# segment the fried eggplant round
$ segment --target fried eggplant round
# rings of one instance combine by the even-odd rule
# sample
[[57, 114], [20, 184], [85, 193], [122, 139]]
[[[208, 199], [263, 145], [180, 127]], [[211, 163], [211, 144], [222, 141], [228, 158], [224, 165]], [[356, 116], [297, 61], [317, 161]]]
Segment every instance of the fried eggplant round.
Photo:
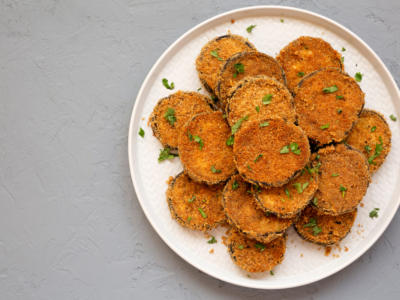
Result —
[[298, 116], [298, 122], [307, 135], [318, 147], [332, 142], [340, 142], [345, 139], [358, 119], [364, 105], [364, 94], [355, 80], [351, 77], [343, 73], [338, 69], [334, 69], [330, 68], [315, 72], [303, 79], [296, 90], [296, 94], [294, 98], [295, 109]]
[[282, 118], [286, 121], [292, 123], [296, 122], [296, 116], [293, 99], [291, 94], [285, 86], [279, 82], [269, 77], [263, 76], [258, 76], [254, 77], [247, 77], [237, 83], [227, 105], [228, 122], [232, 127], [241, 117], [248, 115], [250, 120], [260, 120], [272, 118]]
[[271, 271], [276, 265], [280, 264], [283, 260], [286, 249], [286, 237], [279, 237], [268, 243], [264, 244], [248, 238], [233, 230], [231, 230], [227, 243], [228, 251], [234, 263], [245, 271], [252, 272], [260, 272]]
[[186, 123], [189, 120], [194, 116], [200, 113], [213, 111], [211, 107], [211, 99], [197, 92], [187, 92], [179, 91], [159, 100], [157, 104], [154, 108], [149, 120], [150, 125], [153, 131], [154, 136], [157, 137], [164, 147], [168, 147], [172, 149], [177, 149], [178, 145], [178, 138], [180, 130]]
[[267, 243], [284, 234], [288, 227], [290, 227], [294, 221], [293, 219], [281, 219], [271, 214], [267, 214], [257, 207], [253, 194], [257, 194], [257, 190], [252, 189], [251, 185], [243, 180], [240, 175], [234, 175], [227, 183], [223, 191], [223, 206], [228, 222], [234, 226], [238, 231], [250, 238], [255, 239], [263, 243]]
[[223, 184], [210, 186], [205, 184], [195, 182], [182, 172], [170, 182], [167, 192], [167, 202], [173, 219], [183, 226], [195, 230], [206, 231], [211, 229], [226, 221], [222, 205], [222, 194]]
[[251, 52], [244, 52], [238, 53], [229, 58], [221, 69], [221, 70], [218, 76], [218, 82], [216, 88], [216, 93], [219, 99], [223, 103], [223, 107], [225, 107], [228, 98], [231, 94], [232, 87], [236, 85], [237, 82], [241, 81], [244, 77], [262, 75], [272, 78], [285, 85], [285, 76], [283, 70], [276, 60], [272, 57], [263, 53], [253, 51]]
[[231, 135], [231, 131], [221, 112], [208, 113], [198, 114], [189, 121], [180, 132], [178, 143], [178, 148], [179, 156], [183, 165], [185, 173], [189, 175], [194, 181], [210, 184], [216, 184], [226, 180], [237, 171], [234, 164], [232, 147], [227, 145], [227, 141]]
[[310, 205], [302, 212], [298, 220], [294, 225], [296, 232], [304, 239], [310, 242], [326, 246], [329, 245], [336, 244], [344, 238], [350, 231], [356, 217], [357, 213], [356, 209], [350, 212], [336, 216], [327, 215], [320, 212], [314, 207]]
[[361, 114], [359, 119], [351, 131], [346, 141], [349, 145], [361, 151], [367, 158], [369, 165], [369, 170], [371, 174], [378, 170], [383, 163], [391, 148], [391, 131], [383, 115], [373, 110], [364, 109]]
[[332, 215], [340, 215], [351, 211], [355, 209], [362, 199], [366, 192], [370, 181], [370, 177], [367, 160], [361, 152], [345, 144], [337, 144], [339, 145], [326, 147], [319, 150], [317, 156], [319, 164], [319, 187], [315, 195], [317, 202], [317, 207], [322, 213]]
[[288, 123], [281, 119], [271, 119], [262, 121], [247, 121], [243, 123], [241, 127], [235, 135], [233, 148], [236, 166], [241, 176], [247, 181], [265, 188], [272, 187], [280, 187], [299, 175], [310, 159], [310, 146], [307, 137], [301, 128], [293, 124]]
[[196, 67], [201, 82], [208, 91], [213, 94], [217, 84], [217, 77], [222, 66], [224, 65], [225, 61], [233, 55], [240, 52], [256, 50], [253, 44], [252, 44], [246, 39], [238, 35], [229, 34], [217, 37], [205, 44], [196, 60]]
[[319, 69], [330, 67], [338, 68], [342, 70], [344, 69], [340, 54], [332, 48], [330, 44], [321, 39], [307, 36], [303, 36], [288, 44], [285, 48], [282, 49], [277, 57], [277, 60], [284, 70], [286, 77], [288, 89], [293, 92], [300, 81], [307, 75]]
[[266, 212], [272, 213], [281, 218], [292, 218], [298, 215], [300, 211], [304, 209], [309, 204], [318, 188], [318, 168], [307, 165], [300, 176], [290, 181], [284, 186], [276, 188], [263, 189], [258, 193], [255, 194], [256, 200], [260, 208]]

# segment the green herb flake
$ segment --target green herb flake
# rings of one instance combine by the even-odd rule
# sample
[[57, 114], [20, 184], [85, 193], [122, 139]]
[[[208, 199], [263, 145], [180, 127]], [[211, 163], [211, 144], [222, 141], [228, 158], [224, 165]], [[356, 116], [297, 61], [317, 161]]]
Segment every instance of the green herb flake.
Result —
[[285, 193], [288, 198], [290, 198], [290, 193], [288, 189], [286, 187], [285, 189]]
[[204, 144], [202, 140], [199, 136], [195, 135], [196, 136], [193, 136], [194, 141], [198, 143], [199, 145], [199, 149], [202, 150], [202, 149], [204, 145]]
[[175, 110], [174, 109], [169, 107], [166, 112], [165, 111], [164, 117], [170, 124], [172, 127], [176, 121], [175, 112]]
[[264, 245], [260, 243], [256, 243], [255, 246], [260, 252], [263, 252], [265, 249], [265, 245]]
[[342, 99], [345, 97], [342, 95], [336, 95], [336, 99]]
[[145, 131], [140, 127], [139, 132], [138, 131], [139, 137], [140, 135], [143, 139], [145, 135]]
[[312, 230], [313, 230], [313, 235], [315, 236], [322, 232], [322, 231], [321, 227], [317, 226], [314, 226]]
[[265, 105], [267, 105], [271, 103], [273, 95], [271, 94], [266, 94], [262, 99], [262, 103]]
[[289, 153], [289, 147], [290, 146], [286, 145], [285, 146], [281, 148], [280, 152], [281, 154], [285, 154]]
[[257, 26], [255, 25], [251, 25], [247, 27], [246, 30], [248, 33], [252, 33], [252, 30]]
[[162, 83], [167, 89], [171, 90], [174, 89], [175, 85], [174, 86], [174, 82], [169, 83], [171, 84], [168, 83], [168, 79], [164, 78], [162, 79]]
[[329, 93], [333, 93], [337, 91], [338, 89], [339, 88], [335, 85], [329, 87], [323, 88], [322, 92], [323, 90], [323, 93], [327, 94]]
[[178, 154], [176, 154], [169, 152], [172, 150], [168, 147], [165, 148], [160, 150], [160, 153], [158, 158], [158, 162], [161, 162], [168, 159], [173, 159], [173, 158], [178, 156]]
[[241, 126], [242, 122], [248, 120], [249, 116], [247, 114], [246, 116], [241, 118], [232, 126], [231, 131], [232, 134], [235, 134]]
[[207, 214], [203, 211], [203, 209], [199, 207], [198, 210], [203, 218], [207, 218]]
[[363, 77], [363, 76], [364, 75], [359, 72], [358, 71], [355, 75], [355, 77], [354, 77], [357, 82], [361, 82]]
[[218, 50], [220, 49], [216, 49], [211, 51], [210, 52], [211, 56], [215, 57], [216, 58], [220, 61], [224, 61], [223, 60], [219, 55]]
[[316, 160], [319, 160], [320, 156], [318, 153], [316, 156]]
[[242, 245], [238, 245], [237, 247], [238, 249], [243, 250], [244, 248], [244, 246]]
[[261, 157], [262, 159], [263, 154], [259, 154], [255, 159], [254, 162], [256, 163]]
[[340, 109], [337, 109], [337, 113], [340, 114], [342, 113], [342, 109], [338, 108]]
[[376, 130], [376, 126], [373, 126], [370, 131], [373, 132], [377, 131]]
[[269, 122], [263, 122], [262, 123], [261, 122], [259, 126], [260, 128], [269, 126]]
[[313, 227], [317, 225], [315, 218], [309, 218], [309, 223], [308, 223], [302, 226], [305, 228], [309, 227]]
[[344, 62], [344, 57], [342, 55], [341, 60], [342, 65]]
[[235, 190], [239, 188], [239, 185], [237, 181], [235, 180], [232, 184], [232, 190]]
[[306, 74], [303, 72], [298, 72], [297, 75], [298, 77], [302, 77]]
[[241, 63], [238, 63], [234, 64], [235, 74], [234, 72], [233, 76], [235, 79], [239, 73], [244, 73], [244, 65]]
[[320, 129], [324, 130], [329, 128], [330, 124], [328, 123], [326, 124], [325, 124], [321, 126], [320, 125]]
[[196, 196], [194, 195], [187, 201], [190, 203], [192, 203], [196, 198]]
[[369, 145], [365, 145], [364, 149], [369, 153], [372, 149], [371, 148]]
[[284, 23], [284, 19], [280, 19], [280, 22], [283, 23]]
[[199, 91], [203, 88], [200, 87], [196, 90]]
[[380, 143], [375, 145], [375, 151], [373, 155], [368, 158], [368, 163], [371, 164], [376, 164], [373, 160], [378, 157], [381, 153], [383, 149], [383, 142], [381, 136], [379, 136], [379, 139]]
[[302, 187], [302, 191], [303, 191], [308, 187], [309, 183], [310, 182], [307, 182], [303, 183]]
[[340, 175], [337, 173], [332, 173], [331, 176], [334, 177], [338, 177]]
[[255, 109], [258, 113], [260, 111], [260, 107], [258, 106], [256, 106]]
[[270, 275], [273, 276], [274, 276], [274, 273], [271, 269], [270, 271]]
[[190, 141], [193, 141], [193, 136], [188, 130], [187, 134]]
[[369, 217], [372, 218], [377, 218], [378, 216], [378, 214], [379, 208], [375, 208], [369, 213]]
[[228, 146], [232, 146], [234, 143], [234, 137], [232, 134], [226, 141], [226, 145]]
[[297, 191], [298, 193], [302, 193], [303, 192], [302, 185], [301, 183], [294, 183], [293, 185]]
[[212, 244], [217, 243], [217, 241], [213, 235], [210, 240], [209, 239], [207, 243]]
[[345, 195], [345, 194], [347, 190], [347, 188], [341, 185], [340, 184], [340, 188], [339, 188], [342, 193], [342, 196], [344, 199]]
[[312, 201], [312, 202], [314, 206], [318, 206], [318, 201], [317, 197], [314, 197]]
[[391, 113], [390, 118], [391, 120], [395, 122], [396, 120], [397, 122], [397, 117], [392, 114]]
[[246, 166], [249, 171], [252, 171], [252, 169], [250, 165], [248, 163]]
[[212, 165], [211, 168], [212, 173], [221, 173], [221, 170], [220, 169], [216, 169], [214, 165]]
[[193, 219], [192, 218], [190, 215], [187, 219], [187, 222], [189, 222]]
[[225, 113], [222, 115], [223, 119], [226, 119], [227, 118], [227, 114]]
[[290, 147], [291, 152], [297, 155], [300, 155], [301, 151], [301, 150], [296, 142], [293, 142], [289, 144], [289, 149]]

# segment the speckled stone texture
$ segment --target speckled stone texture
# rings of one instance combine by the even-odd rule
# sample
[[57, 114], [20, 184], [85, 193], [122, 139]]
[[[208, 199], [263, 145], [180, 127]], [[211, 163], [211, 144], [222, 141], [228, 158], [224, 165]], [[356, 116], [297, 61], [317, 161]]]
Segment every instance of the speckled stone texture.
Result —
[[15, 1], [0, 1], [0, 267], [0, 299], [243, 299], [397, 299], [400, 293], [399, 279], [400, 273], [400, 218], [398, 213], [385, 233], [365, 255], [344, 270], [324, 280], [304, 287], [281, 291], [260, 291], [237, 287], [216, 280], [196, 270], [172, 252], [159, 238], [145, 218], [137, 201], [129, 174], [127, 152], [127, 130], [134, 99], [147, 72], [170, 43], [199, 22], [224, 11], [249, 5], [276, 4], [300, 7], [325, 15], [344, 25], [364, 39], [384, 61], [399, 85], [400, 81], [400, 20], [400, 1], [388, 1], [243, 1], [131, 1], [125, 0], [103, 1]]

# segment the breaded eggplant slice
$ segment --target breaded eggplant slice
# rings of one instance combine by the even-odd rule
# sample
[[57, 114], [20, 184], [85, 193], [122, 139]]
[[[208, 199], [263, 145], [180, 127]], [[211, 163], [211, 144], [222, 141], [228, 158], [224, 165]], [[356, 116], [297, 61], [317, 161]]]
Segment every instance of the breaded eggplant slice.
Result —
[[338, 243], [340, 241], [349, 233], [356, 217], [357, 213], [356, 209], [350, 212], [336, 216], [332, 216], [321, 213], [311, 205], [302, 212], [299, 219], [294, 225], [296, 232], [304, 239], [310, 242], [326, 246]]
[[218, 76], [218, 81], [216, 89], [216, 94], [221, 102], [226, 105], [227, 99], [231, 94], [232, 87], [236, 85], [237, 82], [241, 81], [244, 77], [262, 75], [270, 77], [283, 84], [286, 83], [283, 70], [276, 60], [272, 57], [263, 53], [253, 51], [251, 52], [244, 52], [238, 53], [229, 58], [221, 69], [221, 70]]
[[369, 170], [371, 174], [378, 170], [383, 163], [391, 148], [391, 131], [383, 115], [375, 111], [367, 109], [364, 109], [361, 114], [359, 119], [348, 136], [346, 143], [362, 152], [367, 158], [369, 165]]
[[344, 144], [339, 144], [335, 146], [330, 146], [320, 149], [317, 155], [319, 164], [319, 187], [315, 195], [317, 202], [317, 207], [322, 213], [332, 215], [340, 215], [354, 210], [360, 202], [365, 194], [370, 181], [370, 177], [367, 160], [361, 152]]
[[272, 213], [281, 218], [292, 218], [294, 217], [309, 204], [318, 188], [318, 169], [308, 164], [300, 176], [292, 180], [284, 186], [276, 188], [263, 189], [258, 193], [255, 194], [256, 200], [260, 208], [266, 212]]
[[213, 94], [217, 84], [217, 77], [222, 66], [224, 65], [225, 61], [233, 55], [240, 52], [256, 50], [253, 44], [252, 44], [246, 39], [238, 35], [229, 34], [217, 37], [205, 44], [196, 60], [196, 67], [200, 80], [208, 92]]
[[307, 36], [303, 36], [288, 44], [286, 47], [282, 49], [277, 57], [277, 60], [284, 70], [288, 88], [293, 92], [300, 81], [305, 76], [319, 69], [330, 67], [338, 68], [342, 70], [344, 69], [340, 54], [332, 48], [330, 44], [321, 39]]
[[234, 263], [245, 271], [252, 272], [260, 272], [271, 271], [276, 265], [280, 264], [283, 260], [286, 249], [286, 237], [281, 236], [268, 243], [260, 243], [255, 240], [250, 239], [231, 229], [227, 242], [228, 251]]
[[182, 172], [170, 182], [167, 192], [167, 202], [173, 219], [183, 226], [194, 230], [207, 231], [226, 221], [221, 201], [223, 185], [215, 185], [211, 186], [195, 182]]
[[265, 188], [272, 187], [279, 187], [284, 185], [294, 178], [298, 176], [309, 161], [310, 157], [310, 146], [307, 137], [301, 128], [293, 124], [288, 123], [281, 119], [271, 119], [260, 121], [244, 121], [241, 127], [235, 135], [233, 148], [236, 166], [241, 176], [247, 181]]
[[283, 119], [288, 122], [293, 123], [296, 121], [296, 116], [293, 99], [291, 94], [285, 86], [272, 78], [264, 76], [259, 76], [255, 77], [247, 77], [237, 83], [232, 95], [229, 99], [226, 111], [228, 115], [228, 122], [232, 127], [241, 117], [248, 115], [250, 120], [260, 120], [278, 117]]
[[324, 145], [333, 142], [340, 142], [344, 140], [358, 119], [364, 105], [364, 94], [355, 80], [351, 77], [343, 73], [338, 69], [331, 68], [318, 71], [311, 74], [302, 80], [296, 90], [296, 94], [294, 98], [295, 109], [298, 116], [298, 122], [309, 138], [318, 146]]
[[223, 191], [223, 205], [225, 213], [229, 223], [233, 225], [238, 231], [250, 238], [255, 239], [263, 243], [267, 243], [284, 234], [288, 227], [290, 227], [294, 221], [293, 219], [281, 219], [271, 214], [267, 214], [257, 207], [253, 194], [257, 193], [250, 185], [242, 179], [240, 175], [234, 175], [227, 183]]
[[228, 146], [226, 142], [230, 136], [231, 131], [221, 112], [207, 113], [199, 114], [191, 119], [180, 132], [178, 143], [178, 148], [179, 156], [183, 165], [185, 173], [189, 175], [194, 181], [210, 184], [216, 184], [225, 181], [237, 171], [234, 164], [232, 147]]
[[183, 126], [194, 116], [200, 113], [207, 112], [212, 112], [211, 105], [211, 99], [197, 92], [187, 92], [179, 91], [159, 100], [152, 113], [149, 119], [149, 122], [154, 134], [164, 147], [168, 147], [172, 149], [177, 149], [178, 145], [178, 134]]

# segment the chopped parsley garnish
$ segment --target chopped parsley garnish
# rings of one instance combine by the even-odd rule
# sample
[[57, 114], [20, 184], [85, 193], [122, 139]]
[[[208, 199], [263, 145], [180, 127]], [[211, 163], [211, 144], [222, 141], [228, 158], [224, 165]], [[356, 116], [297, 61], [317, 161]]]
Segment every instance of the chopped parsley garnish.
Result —
[[397, 117], [392, 114], [391, 113], [390, 118], [391, 120], [395, 122], [396, 120], [397, 122]]
[[342, 52], [346, 51], [346, 50], [343, 46], [341, 50]]
[[202, 140], [199, 136], [195, 135], [196, 136], [193, 136], [194, 141], [198, 143], [199, 145], [199, 149], [202, 150], [202, 149], [204, 145], [204, 144]]
[[338, 89], [339, 88], [335, 85], [334, 85], [330, 87], [323, 88], [323, 92], [326, 94], [329, 93], [333, 93], [337, 91]]
[[200, 87], [196, 90], [199, 91], [203, 88]]
[[320, 129], [324, 130], [328, 128], [329, 128], [330, 124], [328, 123], [326, 124], [325, 124], [321, 126], [320, 125]]
[[298, 193], [301, 193], [308, 187], [309, 183], [310, 182], [306, 182], [302, 184], [298, 182], [296, 183], [293, 184], [293, 185], [296, 189]]
[[300, 155], [301, 151], [297, 143], [295, 142], [291, 142], [293, 143], [290, 143], [289, 147], [292, 152], [293, 153], [297, 155]]
[[175, 112], [175, 110], [174, 109], [169, 107], [166, 112], [165, 111], [164, 117], [170, 124], [171, 125], [173, 126], [176, 121]]
[[369, 213], [369, 217], [372, 218], [377, 218], [378, 216], [378, 214], [379, 208], [375, 208]]
[[318, 200], [315, 196], [312, 201], [312, 202], [314, 206], [318, 206]]
[[369, 145], [365, 145], [364, 149], [368, 152], [370, 152], [372, 150], [370, 146]]
[[239, 73], [244, 73], [244, 65], [241, 63], [236, 63], [235, 65], [234, 63], [235, 73], [234, 72], [233, 76], [235, 79]]
[[193, 219], [192, 218], [190, 215], [187, 219], [187, 222], [189, 222]]
[[238, 245], [237, 247], [238, 249], [243, 250], [244, 248], [244, 246], [242, 245]]
[[210, 52], [211, 56], [215, 57], [216, 58], [220, 61], [224, 61], [223, 60], [219, 55], [218, 50], [220, 49], [216, 49], [211, 51]]
[[162, 79], [162, 83], [167, 89], [171, 90], [174, 89], [174, 82], [172, 82], [169, 84], [167, 79], [165, 78]]
[[140, 137], [141, 136], [143, 139], [145, 135], [145, 131], [141, 128], [140, 128], [138, 133]]
[[308, 223], [303, 226], [304, 228], [311, 227], [313, 232], [314, 237], [316, 235], [317, 235], [322, 232], [322, 231], [321, 227], [318, 226], [316, 220], [314, 218], [310, 218]]
[[252, 169], [250, 165], [248, 163], [246, 166], [249, 171], [252, 171]]
[[198, 210], [203, 218], [207, 218], [207, 214], [203, 211], [203, 209], [199, 207]]
[[376, 130], [376, 126], [373, 126], [370, 131], [373, 132], [377, 131]]
[[187, 201], [190, 203], [192, 203], [196, 198], [196, 196], [194, 195]]
[[214, 165], [212, 165], [211, 168], [212, 173], [221, 173], [221, 170], [220, 169], [216, 169]]
[[255, 109], [258, 113], [260, 111], [260, 107], [258, 106], [256, 106]]
[[188, 130], [188, 134], [187, 132], [189, 140], [192, 141], [193, 141], [193, 136]]
[[262, 159], [263, 154], [259, 154], [255, 159], [254, 162], [256, 163], [261, 157]]
[[342, 196], [344, 199], [345, 195], [345, 194], [347, 190], [347, 188], [341, 185], [340, 186], [340, 191], [342, 192]]
[[273, 276], [274, 276], [274, 273], [271, 269], [270, 271], [270, 275]]
[[383, 142], [381, 136], [379, 136], [379, 139], [380, 143], [375, 145], [375, 151], [373, 155], [368, 158], [368, 163], [371, 164], [376, 164], [373, 160], [378, 157], [381, 153], [383, 149]]
[[338, 177], [340, 175], [337, 173], [332, 173], [331, 176], [334, 177]]
[[256, 243], [255, 246], [256, 248], [260, 250], [260, 252], [263, 252], [265, 249], [265, 245], [264, 245], [260, 243]]
[[306, 74], [303, 72], [298, 72], [297, 75], [298, 77], [302, 77]]
[[265, 127], [269, 126], [269, 122], [265, 121], [267, 122], [264, 122], [260, 123], [259, 127]]
[[241, 126], [242, 122], [248, 120], [249, 115], [245, 115], [247, 116], [241, 118], [232, 126], [231, 131], [232, 135], [233, 133], [234, 135]]
[[232, 134], [226, 141], [226, 145], [228, 146], [232, 146], [234, 142], [234, 137]]
[[342, 55], [341, 59], [341, 63], [344, 63], [344, 57]]
[[337, 113], [340, 114], [342, 113], [342, 109], [337, 109]]
[[284, 19], [280, 19], [280, 22], [283, 23], [284, 23]]
[[271, 103], [273, 95], [271, 94], [266, 94], [262, 99], [262, 103], [265, 105], [267, 105]]
[[208, 243], [211, 244], [217, 243], [217, 241], [213, 235], [209, 241], [208, 239]]
[[239, 186], [238, 182], [235, 180], [232, 184], [232, 190], [236, 190]]
[[285, 194], [286, 194], [289, 199], [290, 197], [290, 193], [288, 189], [286, 187], [285, 189]]
[[342, 99], [345, 97], [342, 95], [336, 95], [336, 99]]
[[173, 159], [173, 158], [178, 156], [178, 154], [170, 153], [171, 149], [168, 147], [165, 148], [160, 150], [160, 155], [159, 153], [158, 161], [161, 162], [168, 159]]
[[359, 72], [358, 71], [355, 75], [355, 77], [354, 77], [357, 82], [361, 82], [363, 77], [363, 75]]
[[225, 113], [222, 115], [223, 119], [226, 119], [227, 118], [227, 114]]
[[285, 146], [281, 148], [280, 152], [281, 154], [285, 154], [289, 153], [289, 147], [290, 146], [286, 145]]
[[246, 30], [248, 33], [251, 33], [252, 31], [256, 26], [257, 25], [251, 25], [247, 27]]

